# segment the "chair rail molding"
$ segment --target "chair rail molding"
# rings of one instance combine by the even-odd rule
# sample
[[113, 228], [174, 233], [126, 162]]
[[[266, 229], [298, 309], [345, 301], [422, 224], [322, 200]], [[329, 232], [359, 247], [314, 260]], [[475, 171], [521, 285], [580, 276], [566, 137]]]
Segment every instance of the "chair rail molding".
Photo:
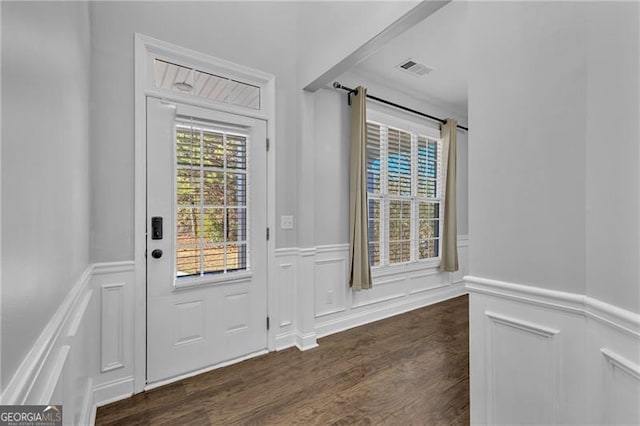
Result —
[[472, 276], [464, 276], [465, 286], [469, 292], [483, 294], [559, 310], [591, 318], [640, 338], [640, 314], [634, 313], [591, 297], [574, 293], [551, 290], [543, 288]]

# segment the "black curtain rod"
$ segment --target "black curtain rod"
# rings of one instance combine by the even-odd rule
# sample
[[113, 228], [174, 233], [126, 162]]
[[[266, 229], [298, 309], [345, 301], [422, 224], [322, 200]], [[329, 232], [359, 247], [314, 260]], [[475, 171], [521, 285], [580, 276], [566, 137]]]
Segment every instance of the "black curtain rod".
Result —
[[[372, 95], [367, 94], [366, 97], [373, 100], [396, 108], [418, 115], [444, 124], [446, 120], [412, 109], [392, 102]], [[349, 96], [353, 93], [357, 94], [357, 90], [346, 87], [342, 85], [338, 82], [334, 82], [332, 86], [336, 89], [341, 89], [347, 91]], [[468, 131], [468, 128], [457, 124], [457, 128]], [[349, 98], [349, 104], [350, 102], [350, 96]]]

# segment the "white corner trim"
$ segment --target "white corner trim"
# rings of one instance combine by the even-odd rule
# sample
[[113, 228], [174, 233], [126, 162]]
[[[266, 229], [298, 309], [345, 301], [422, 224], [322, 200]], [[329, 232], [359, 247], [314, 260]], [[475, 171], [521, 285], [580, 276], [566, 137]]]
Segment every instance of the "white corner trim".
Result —
[[485, 311], [485, 315], [495, 323], [500, 324], [521, 330], [533, 334], [548, 338], [553, 336], [559, 333], [559, 330], [536, 324], [526, 321], [502, 315], [489, 311]]
[[[89, 265], [83, 272], [59, 307], [21, 363], [2, 394], [2, 405], [20, 405], [26, 403], [52, 351], [55, 347], [56, 342], [73, 313], [84, 299], [82, 295], [88, 286], [93, 269], [93, 265]], [[59, 359], [60, 352], [56, 355]]]
[[469, 292], [483, 294], [551, 308], [591, 318], [640, 338], [640, 315], [621, 308], [587, 296], [573, 293], [551, 290], [533, 286], [512, 283], [486, 278], [471, 276], [465, 276], [463, 279]]
[[609, 363], [618, 368], [622, 370], [637, 380], [640, 380], [640, 366], [629, 360], [606, 348], [601, 348], [600, 350], [602, 354]]
[[304, 351], [318, 347], [317, 338], [316, 332], [311, 332], [304, 334], [300, 333], [296, 333], [296, 340], [295, 344], [300, 351]]

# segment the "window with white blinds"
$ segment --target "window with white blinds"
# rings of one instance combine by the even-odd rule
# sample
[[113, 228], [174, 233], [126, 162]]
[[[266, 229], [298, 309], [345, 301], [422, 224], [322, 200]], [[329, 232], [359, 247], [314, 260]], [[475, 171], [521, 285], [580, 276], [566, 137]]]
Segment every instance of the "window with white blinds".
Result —
[[414, 132], [407, 131], [376, 122], [367, 121], [367, 178], [369, 233], [369, 250], [371, 266], [380, 266], [407, 263], [440, 257], [440, 212], [442, 204], [441, 173], [441, 152], [440, 141]]
[[176, 121], [176, 277], [183, 277], [248, 270], [248, 220], [247, 211], [248, 173], [247, 136], [215, 129], [187, 119]]

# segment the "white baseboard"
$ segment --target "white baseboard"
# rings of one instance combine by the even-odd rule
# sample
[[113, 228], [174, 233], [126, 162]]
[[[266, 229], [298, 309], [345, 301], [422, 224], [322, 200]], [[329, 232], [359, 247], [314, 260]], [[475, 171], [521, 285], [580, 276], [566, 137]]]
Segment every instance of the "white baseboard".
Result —
[[279, 334], [275, 338], [275, 350], [278, 351], [286, 349], [291, 347], [296, 346], [297, 336], [297, 332], [294, 330]]
[[386, 304], [376, 307], [366, 306], [367, 309], [353, 309], [350, 314], [326, 321], [319, 322], [316, 326], [316, 330], [319, 338], [343, 331], [369, 323], [377, 321], [427, 306], [466, 294], [464, 283], [461, 282], [436, 288], [430, 291], [423, 292], [411, 298], [404, 298], [397, 302], [390, 304]]
[[92, 399], [94, 407], [100, 407], [132, 396], [134, 392], [134, 380], [132, 376], [121, 378], [93, 387], [92, 392]]
[[317, 341], [317, 337], [316, 332], [306, 333], [307, 334], [297, 333], [296, 336], [296, 345], [300, 351], [304, 351], [318, 347]]

